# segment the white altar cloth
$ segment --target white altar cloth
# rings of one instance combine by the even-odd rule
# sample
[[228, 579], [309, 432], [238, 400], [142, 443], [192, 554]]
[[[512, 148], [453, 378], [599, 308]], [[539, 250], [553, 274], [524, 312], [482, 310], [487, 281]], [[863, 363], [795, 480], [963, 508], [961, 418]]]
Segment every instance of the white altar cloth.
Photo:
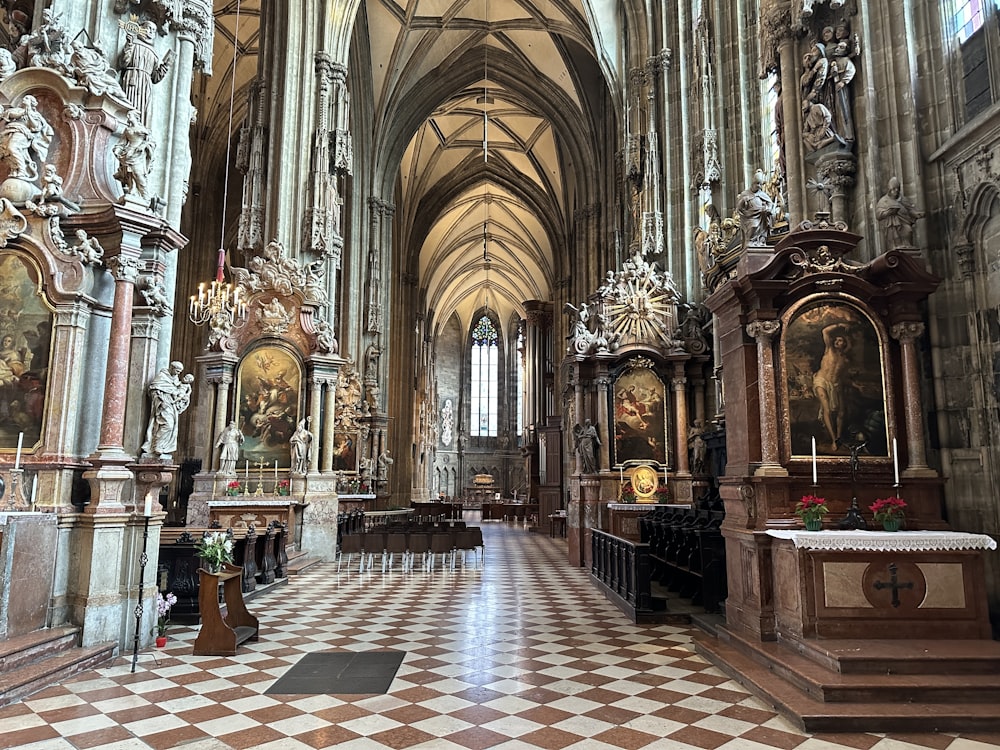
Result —
[[797, 549], [805, 549], [835, 551], [878, 551], [907, 552], [973, 550], [995, 550], [998, 544], [992, 537], [981, 534], [941, 531], [909, 531], [889, 532], [850, 530], [826, 530], [815, 532], [800, 530], [767, 530], [767, 535], [780, 539], [791, 540]]
[[242, 507], [246, 506], [265, 507], [288, 507], [299, 503], [301, 501], [288, 497], [281, 499], [264, 499], [258, 496], [249, 495], [247, 496], [238, 496], [231, 499], [221, 500], [210, 500], [207, 505], [211, 508]]

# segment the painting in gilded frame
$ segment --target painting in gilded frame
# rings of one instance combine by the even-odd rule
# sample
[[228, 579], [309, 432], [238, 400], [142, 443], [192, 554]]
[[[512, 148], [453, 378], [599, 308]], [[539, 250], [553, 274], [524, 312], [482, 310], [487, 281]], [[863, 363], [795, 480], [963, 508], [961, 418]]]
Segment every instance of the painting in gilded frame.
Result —
[[357, 450], [358, 434], [351, 432], [335, 432], [332, 451], [333, 459], [333, 470], [354, 473], [358, 472], [358, 454]]
[[53, 315], [43, 301], [33, 268], [17, 254], [8, 254], [0, 259], [0, 448], [16, 450], [19, 434], [23, 432], [23, 450], [29, 450], [40, 441], [46, 398], [53, 325]]
[[623, 372], [615, 381], [612, 393], [612, 412], [614, 416], [614, 464], [619, 466], [628, 461], [646, 461], [665, 467], [669, 462], [667, 431], [668, 426], [665, 385], [652, 368], [647, 366], [633, 366]]
[[302, 370], [298, 359], [285, 348], [276, 346], [266, 346], [251, 350], [239, 364], [237, 381], [238, 425], [244, 437], [239, 463], [249, 461], [251, 469], [258, 460], [269, 466], [290, 467], [290, 440], [300, 418]]
[[782, 342], [784, 389], [787, 400], [788, 440], [792, 455], [809, 456], [814, 436], [819, 456], [849, 456], [853, 445], [864, 443], [862, 455], [888, 456], [888, 446], [883, 358], [879, 334], [873, 322], [860, 308], [843, 301], [827, 299], [805, 304], [789, 321]]

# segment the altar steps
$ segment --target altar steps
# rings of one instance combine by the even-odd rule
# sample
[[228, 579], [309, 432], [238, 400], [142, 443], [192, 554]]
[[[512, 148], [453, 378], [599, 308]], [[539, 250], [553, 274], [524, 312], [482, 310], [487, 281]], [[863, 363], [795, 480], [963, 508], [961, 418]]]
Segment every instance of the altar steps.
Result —
[[696, 651], [808, 732], [829, 732], [1000, 731], [1000, 642], [979, 640], [938, 640], [888, 641], [876, 640], [788, 642], [760, 642], [722, 627], [713, 635], [695, 636]]
[[319, 558], [310, 557], [305, 551], [299, 550], [287, 552], [288, 561], [285, 568], [286, 574], [288, 577], [300, 574], [308, 568], [321, 562]]
[[80, 672], [100, 666], [113, 659], [117, 650], [117, 643], [110, 642], [87, 647], [78, 646], [80, 629], [75, 627], [62, 627], [45, 629], [0, 641], [0, 706], [10, 705], [48, 686], [65, 680]]

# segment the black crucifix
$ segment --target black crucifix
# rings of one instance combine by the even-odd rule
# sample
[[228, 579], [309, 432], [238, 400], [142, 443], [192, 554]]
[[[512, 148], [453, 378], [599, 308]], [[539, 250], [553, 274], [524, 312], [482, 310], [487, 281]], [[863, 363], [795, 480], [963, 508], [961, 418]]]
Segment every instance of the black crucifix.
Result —
[[891, 603], [893, 607], [898, 608], [901, 603], [899, 597], [899, 589], [913, 589], [913, 582], [908, 582], [902, 583], [898, 581], [897, 572], [897, 567], [895, 563], [889, 563], [888, 568], [890, 575], [890, 580], [888, 583], [876, 580], [873, 585], [876, 590], [880, 590], [888, 588], [892, 589], [892, 596]]

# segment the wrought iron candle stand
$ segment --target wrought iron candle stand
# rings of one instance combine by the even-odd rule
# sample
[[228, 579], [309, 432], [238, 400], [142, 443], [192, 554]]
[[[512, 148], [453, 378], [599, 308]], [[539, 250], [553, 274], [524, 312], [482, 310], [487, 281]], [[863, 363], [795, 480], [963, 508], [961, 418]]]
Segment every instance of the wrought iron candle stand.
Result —
[[133, 647], [133, 655], [131, 667], [131, 673], [135, 672], [138, 660], [138, 656], [140, 636], [140, 631], [144, 609], [143, 601], [144, 581], [144, 572], [148, 559], [147, 551], [148, 539], [148, 533], [150, 516], [144, 513], [142, 551], [139, 560], [139, 575], [137, 604], [135, 610], [135, 627]]
[[857, 474], [859, 466], [858, 453], [865, 448], [867, 441], [854, 443], [850, 445], [851, 457], [850, 463], [852, 484], [852, 499], [851, 504], [845, 516], [839, 523], [839, 528], [846, 530], [868, 530], [868, 525], [860, 511], [857, 498]]

